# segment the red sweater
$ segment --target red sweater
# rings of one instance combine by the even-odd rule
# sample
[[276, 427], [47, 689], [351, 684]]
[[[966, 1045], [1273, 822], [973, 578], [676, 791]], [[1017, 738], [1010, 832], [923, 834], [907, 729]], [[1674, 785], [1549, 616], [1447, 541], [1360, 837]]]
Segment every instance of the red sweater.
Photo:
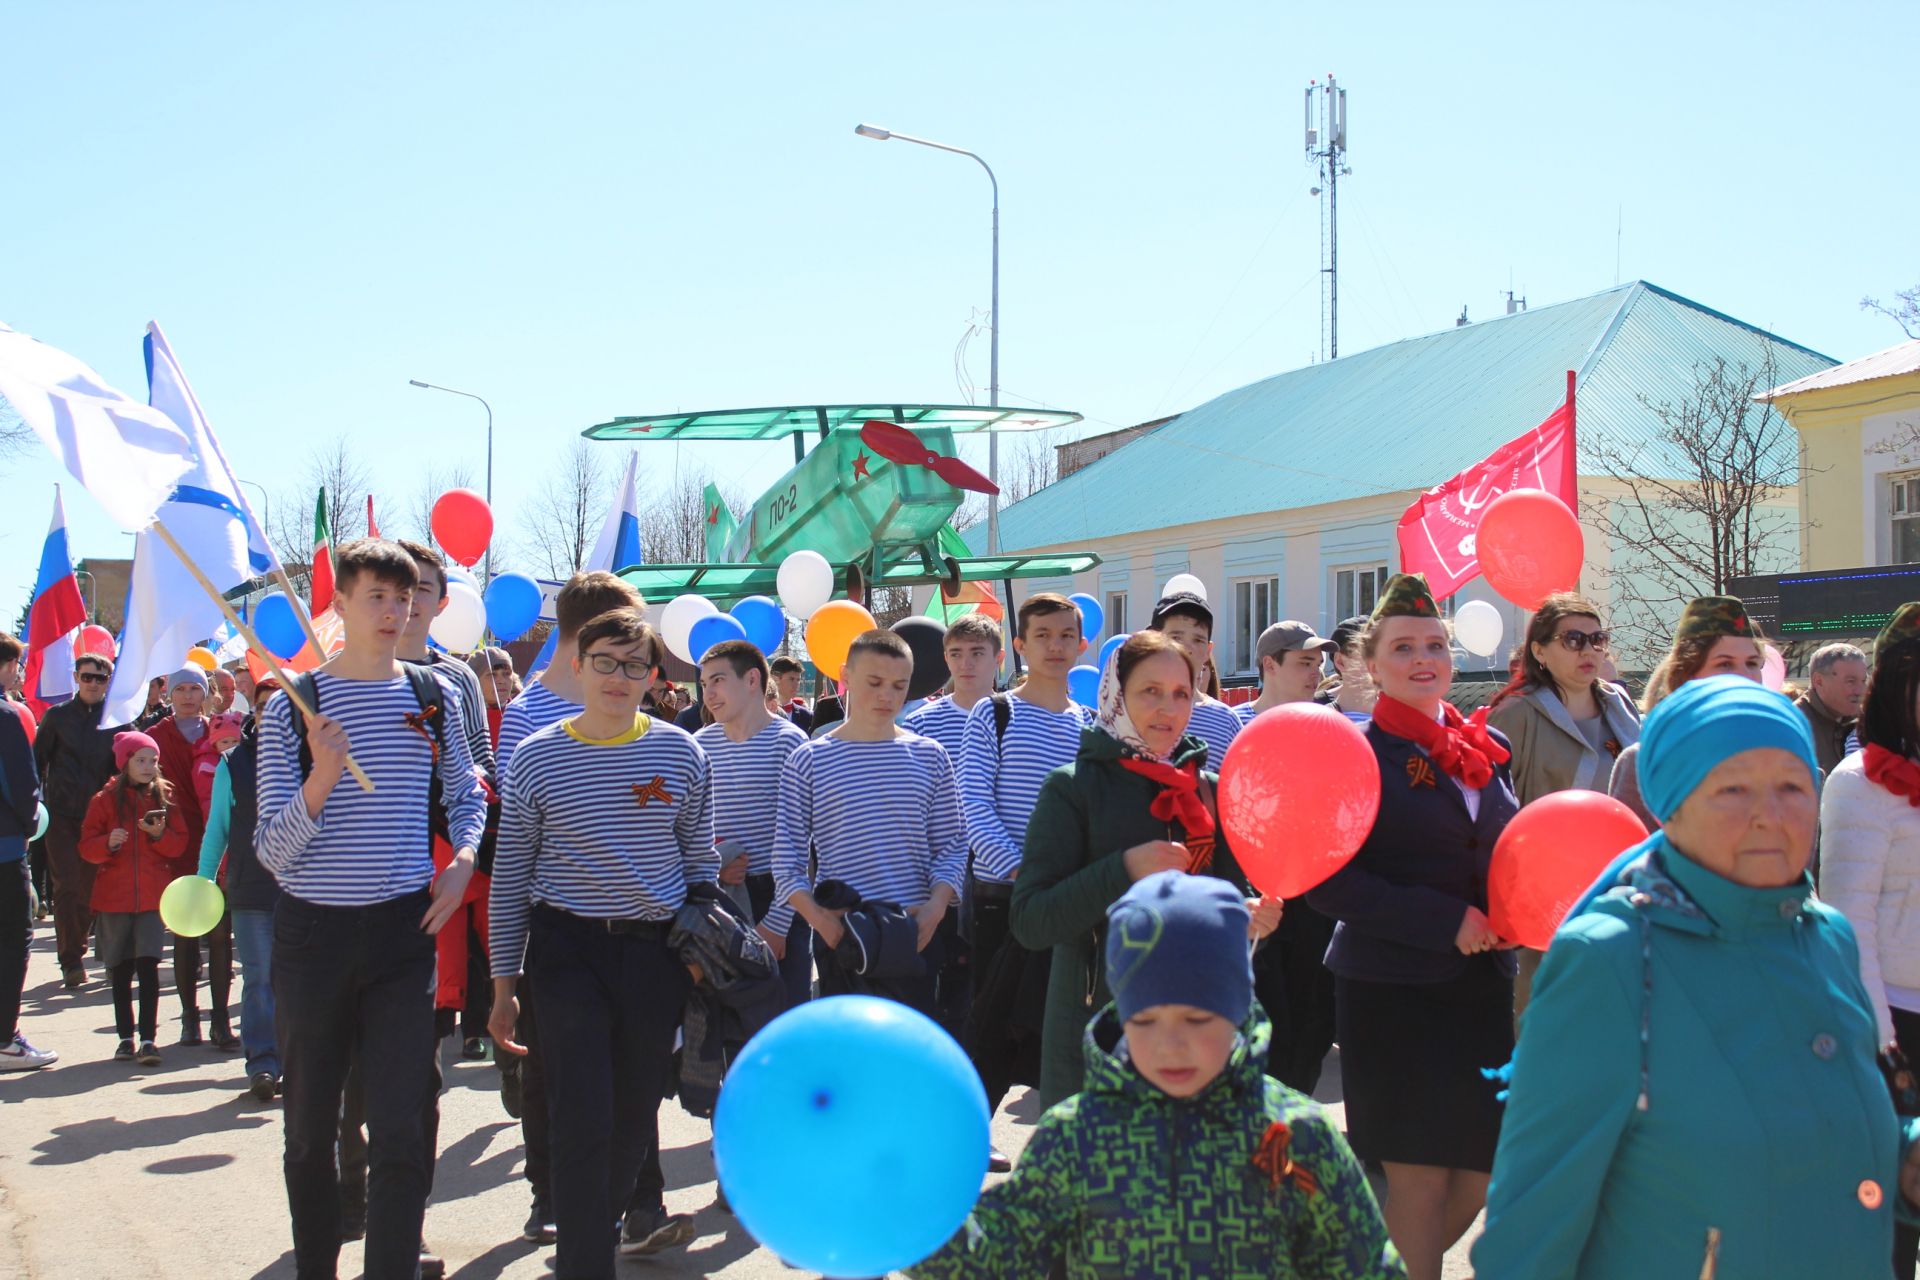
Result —
[[[142, 793], [125, 794], [118, 776], [93, 797], [83, 822], [78, 851], [85, 860], [99, 865], [90, 906], [96, 912], [136, 912], [157, 910], [162, 892], [180, 873], [189, 844], [184, 816], [179, 805], [169, 805], [166, 832], [156, 841], [138, 827], [139, 817], [158, 804], [157, 797]], [[116, 827], [125, 829], [130, 837], [115, 850], [109, 848], [109, 835]], [[182, 789], [176, 786], [172, 791], [177, 798]]]

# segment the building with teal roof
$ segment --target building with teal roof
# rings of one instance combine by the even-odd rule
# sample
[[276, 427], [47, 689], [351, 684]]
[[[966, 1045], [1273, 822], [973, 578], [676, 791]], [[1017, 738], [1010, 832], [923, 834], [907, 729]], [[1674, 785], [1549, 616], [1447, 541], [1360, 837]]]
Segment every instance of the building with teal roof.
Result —
[[[1002, 511], [1001, 542], [1006, 551], [1091, 549], [1103, 557], [1100, 566], [1071, 580], [1018, 583], [1018, 597], [1040, 590], [1087, 591], [1105, 603], [1111, 632], [1141, 626], [1163, 583], [1176, 572], [1192, 572], [1206, 582], [1216, 613], [1216, 653], [1223, 677], [1254, 674], [1254, 642], [1267, 622], [1294, 617], [1325, 630], [1344, 617], [1370, 610], [1377, 585], [1400, 567], [1394, 526], [1414, 498], [1541, 422], [1561, 403], [1574, 372], [1583, 499], [1603, 502], [1618, 485], [1594, 457], [1599, 443], [1639, 456], [1639, 473], [1683, 477], [1693, 472], [1661, 438], [1662, 423], [1648, 405], [1679, 404], [1693, 397], [1697, 369], [1718, 359], [1759, 370], [1770, 356], [1781, 383], [1832, 367], [1833, 359], [1641, 280], [1568, 302], [1525, 310], [1290, 371], [1217, 396]], [[1631, 567], [1588, 520], [1584, 589], [1606, 608], [1615, 593], [1636, 590]], [[1784, 517], [1775, 569], [1796, 566], [1796, 490], [1777, 496]], [[1451, 603], [1483, 598], [1502, 606], [1511, 643], [1524, 619], [1475, 579]]]

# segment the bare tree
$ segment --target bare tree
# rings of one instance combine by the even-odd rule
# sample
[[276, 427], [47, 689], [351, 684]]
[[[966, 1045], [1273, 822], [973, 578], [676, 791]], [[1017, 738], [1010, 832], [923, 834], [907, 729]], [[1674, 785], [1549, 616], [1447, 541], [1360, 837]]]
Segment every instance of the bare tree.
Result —
[[307, 574], [291, 567], [309, 563], [314, 543], [314, 516], [316, 496], [324, 488], [328, 529], [334, 545], [366, 534], [365, 504], [370, 488], [370, 470], [343, 435], [316, 446], [309, 456], [297, 486], [276, 492], [270, 504], [268, 535], [297, 588], [304, 588]]
[[1058, 480], [1058, 453], [1052, 440], [1052, 432], [1028, 432], [1012, 435], [1012, 448], [1003, 451], [1000, 479], [1003, 506], [1019, 502]]
[[0, 458], [10, 457], [26, 449], [37, 437], [8, 406], [0, 403]]
[[605, 448], [577, 438], [529, 504], [527, 521], [520, 540], [523, 552], [531, 562], [542, 568], [549, 578], [565, 579], [581, 568], [592, 549], [606, 512], [611, 485]]
[[476, 489], [476, 484], [471, 464], [464, 462], [429, 461], [420, 484], [413, 494], [406, 509], [408, 529], [407, 536], [432, 546], [432, 510], [438, 499], [450, 490], [458, 488]]
[[1896, 291], [1891, 304], [1868, 296], [1861, 300], [1861, 309], [1875, 312], [1884, 315], [1898, 325], [1909, 339], [1920, 339], [1920, 285], [1910, 288]]
[[[644, 497], [639, 521], [643, 553], [648, 563], [696, 563], [707, 561], [706, 530], [710, 514], [704, 490], [711, 477], [703, 473], [683, 472], [670, 487]], [[720, 484], [721, 499], [736, 522], [744, 518], [748, 504], [736, 488]]]
[[1659, 425], [1648, 437], [1629, 443], [1596, 435], [1582, 442], [1600, 473], [1617, 482], [1613, 492], [1589, 493], [1583, 504], [1586, 518], [1615, 548], [1611, 567], [1599, 574], [1614, 586], [1611, 624], [1630, 650], [1643, 657], [1664, 648], [1683, 603], [1698, 596], [1725, 593], [1731, 579], [1785, 570], [1792, 566], [1800, 523], [1795, 506], [1781, 501], [1803, 479], [1796, 433], [1768, 402], [1753, 398], [1777, 384], [1777, 365], [1770, 345], [1759, 367], [1732, 366], [1723, 358], [1696, 365], [1693, 392], [1679, 403], [1639, 399]]

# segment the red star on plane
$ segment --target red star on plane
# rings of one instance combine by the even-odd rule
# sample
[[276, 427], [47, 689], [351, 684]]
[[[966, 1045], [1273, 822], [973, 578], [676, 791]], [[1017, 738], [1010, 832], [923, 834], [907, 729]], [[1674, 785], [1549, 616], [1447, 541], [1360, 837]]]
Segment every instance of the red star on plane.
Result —
[[717, 505], [710, 509], [707, 523], [717, 526], [720, 509], [721, 508]]
[[854, 478], [870, 478], [867, 455], [863, 452], [857, 455], [854, 464]]

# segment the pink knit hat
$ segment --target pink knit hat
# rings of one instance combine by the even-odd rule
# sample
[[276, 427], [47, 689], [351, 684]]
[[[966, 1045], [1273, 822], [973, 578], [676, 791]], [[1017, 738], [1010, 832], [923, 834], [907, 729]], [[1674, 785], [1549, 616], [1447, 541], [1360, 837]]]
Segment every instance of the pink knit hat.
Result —
[[155, 740], [144, 732], [136, 731], [125, 731], [115, 735], [113, 744], [114, 756], [117, 768], [124, 770], [132, 755], [143, 749], [152, 749], [158, 754], [159, 748]]

